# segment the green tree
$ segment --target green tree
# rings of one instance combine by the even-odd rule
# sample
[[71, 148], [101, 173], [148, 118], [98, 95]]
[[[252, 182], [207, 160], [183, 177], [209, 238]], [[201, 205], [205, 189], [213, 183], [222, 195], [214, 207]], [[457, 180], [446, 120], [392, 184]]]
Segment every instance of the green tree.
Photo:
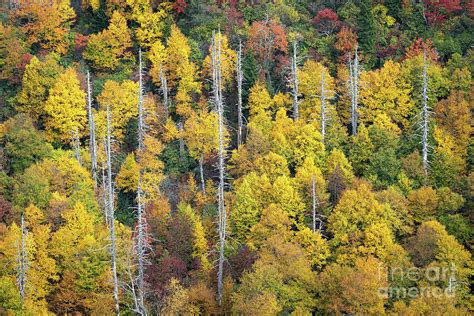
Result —
[[10, 168], [10, 172], [15, 173], [20, 173], [34, 163], [38, 162], [51, 155], [52, 150], [52, 146], [46, 142], [42, 132], [36, 130], [31, 119], [27, 116], [23, 114], [19, 114], [0, 125], [0, 142], [4, 149], [4, 154], [8, 160]]

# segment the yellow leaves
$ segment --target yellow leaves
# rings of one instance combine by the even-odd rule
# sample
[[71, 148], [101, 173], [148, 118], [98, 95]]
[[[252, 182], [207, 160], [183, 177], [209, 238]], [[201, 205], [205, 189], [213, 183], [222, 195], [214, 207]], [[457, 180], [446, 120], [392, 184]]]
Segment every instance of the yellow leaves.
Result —
[[135, 157], [133, 153], [130, 153], [126, 158], [121, 167], [119, 172], [116, 177], [115, 181], [118, 188], [125, 192], [135, 192], [137, 189], [138, 180], [139, 172], [139, 167], [135, 160]]
[[193, 252], [192, 254], [193, 258], [199, 259], [201, 266], [203, 271], [207, 271], [211, 268], [211, 264], [207, 256], [208, 248], [206, 236], [203, 224], [201, 219], [189, 205], [184, 205], [182, 204], [178, 206], [179, 211], [185, 216], [187, 217], [192, 226], [193, 234], [193, 238], [194, 238], [192, 242], [193, 246]]
[[290, 176], [290, 171], [289, 171], [287, 162], [285, 158], [277, 154], [271, 152], [264, 156], [258, 157], [255, 161], [255, 171], [259, 174], [268, 176], [272, 183], [277, 177], [282, 176]]
[[361, 114], [361, 119], [365, 122], [373, 122], [376, 117], [380, 114], [387, 114], [395, 123], [402, 123], [405, 127], [408, 123], [407, 119], [412, 112], [414, 104], [410, 97], [412, 92], [412, 88], [409, 83], [405, 78], [401, 65], [390, 60], [388, 60], [381, 69], [362, 73], [360, 80], [361, 84], [360, 93], [360, 100], [363, 106], [360, 110]]
[[152, 81], [158, 86], [161, 86], [161, 82], [160, 71], [166, 76], [166, 71], [167, 51], [165, 47], [161, 42], [162, 41], [157, 40], [151, 46], [148, 55], [149, 60], [152, 64], [150, 71], [150, 76], [152, 77]]
[[127, 26], [127, 20], [117, 11], [113, 12], [108, 29], [104, 30], [100, 33], [91, 35], [89, 39], [87, 47], [83, 54], [83, 57], [91, 62], [96, 69], [114, 70], [120, 63], [121, 59], [129, 57], [130, 53], [126, 51], [132, 46], [131, 33]]
[[59, 56], [53, 53], [47, 55], [43, 62], [34, 56], [28, 65], [26, 65], [22, 80], [21, 90], [17, 97], [18, 104], [16, 105], [16, 109], [20, 112], [26, 113], [31, 116], [32, 119], [37, 120], [40, 116], [44, 115], [44, 103], [46, 100], [48, 95], [48, 91], [56, 82], [59, 75], [64, 69], [58, 64]]
[[321, 142], [321, 135], [314, 124], [305, 124], [302, 119], [296, 122], [287, 116], [285, 109], [280, 109], [277, 113], [272, 128], [271, 136], [272, 144], [272, 149], [277, 153], [285, 157], [289, 164], [301, 165], [306, 157], [311, 157], [316, 161], [320, 161], [324, 153], [324, 146]]
[[259, 81], [254, 84], [254, 85], [250, 90], [249, 98], [248, 103], [250, 114], [251, 117], [255, 115], [263, 113], [267, 110], [272, 107], [273, 103], [271, 98], [263, 82]]
[[158, 197], [160, 190], [160, 185], [164, 177], [162, 173], [163, 169], [163, 163], [157, 158], [163, 149], [163, 146], [161, 142], [155, 138], [149, 135], [145, 135], [144, 141], [145, 149], [141, 152], [137, 153], [137, 155], [142, 174], [140, 180], [141, 187], [144, 193], [145, 200], [154, 200]]
[[101, 93], [97, 98], [97, 100], [100, 106], [100, 110], [96, 117], [96, 123], [99, 137], [105, 135], [106, 129], [106, 109], [109, 105], [110, 111], [112, 135], [117, 141], [122, 141], [128, 124], [131, 119], [137, 117], [138, 113], [138, 108], [137, 104], [138, 100], [138, 83], [134, 82], [130, 80], [126, 80], [121, 83], [111, 80], [107, 80]]
[[74, 206], [74, 208], [67, 211], [62, 215], [66, 223], [66, 224], [59, 229], [53, 236], [52, 241], [52, 247], [51, 251], [54, 256], [61, 257], [67, 260], [74, 260], [73, 254], [85, 251], [91, 247], [95, 246], [96, 242], [94, 237], [95, 227], [95, 219], [93, 215], [89, 213], [81, 203], [77, 202]]
[[186, 38], [176, 25], [172, 25], [170, 35], [167, 40], [167, 45], [166, 49], [158, 40], [151, 45], [149, 56], [152, 66], [150, 73], [155, 84], [161, 85], [160, 72], [161, 67], [163, 74], [166, 78], [168, 87], [177, 89], [175, 99], [177, 103], [177, 112], [179, 115], [186, 116], [190, 114], [190, 105], [193, 93], [199, 93], [201, 85], [196, 79], [197, 75], [197, 68], [195, 64], [188, 59], [190, 59], [191, 49]]
[[155, 42], [159, 41], [163, 34], [163, 30], [165, 26], [165, 20], [168, 15], [167, 11], [162, 8], [155, 12], [150, 11], [146, 11], [136, 17], [136, 21], [141, 25], [136, 29], [136, 37], [141, 47], [148, 47], [153, 46]]
[[351, 164], [350, 163], [344, 154], [340, 149], [333, 149], [329, 155], [327, 159], [327, 173], [330, 174], [338, 170], [342, 173], [342, 175], [347, 181], [351, 181], [354, 176]]
[[[321, 63], [309, 60], [298, 70], [299, 88], [299, 92], [303, 95], [304, 99], [300, 104], [301, 117], [306, 120], [319, 120], [320, 118], [322, 87], [322, 78], [321, 74], [323, 70], [323, 66]], [[326, 104], [329, 105], [328, 99], [331, 99], [334, 95], [334, 80], [331, 76], [328, 69], [324, 66], [324, 87], [326, 100]]]
[[207, 110], [201, 110], [196, 112], [192, 112], [191, 114], [185, 122], [182, 133], [189, 151], [190, 156], [195, 159], [199, 159], [201, 155], [207, 156], [213, 152], [217, 151], [218, 143], [218, 120], [217, 113], [213, 112], [207, 112]]
[[57, 139], [65, 142], [70, 140], [76, 132], [82, 136], [86, 128], [87, 121], [86, 116], [85, 101], [86, 93], [81, 90], [79, 80], [76, 71], [72, 68], [68, 68], [65, 72], [59, 76], [54, 86], [50, 89], [49, 96], [44, 106], [44, 109], [48, 116], [46, 122], [46, 128], [48, 136], [52, 139]]
[[327, 260], [331, 255], [327, 241], [317, 232], [313, 233], [309, 228], [305, 227], [299, 231], [295, 233], [295, 240], [301, 247], [305, 253], [305, 255], [312, 266], [319, 268], [325, 265]]
[[[233, 75], [235, 71], [235, 65], [237, 56], [235, 51], [232, 50], [229, 46], [228, 39], [226, 35], [220, 33], [220, 52], [221, 74], [222, 78], [223, 86], [229, 86], [234, 80]], [[211, 78], [212, 76], [212, 44], [209, 49], [209, 53], [206, 57], [203, 62], [203, 68], [202, 72], [206, 77]], [[217, 44], [219, 35], [215, 33], [214, 40]]]

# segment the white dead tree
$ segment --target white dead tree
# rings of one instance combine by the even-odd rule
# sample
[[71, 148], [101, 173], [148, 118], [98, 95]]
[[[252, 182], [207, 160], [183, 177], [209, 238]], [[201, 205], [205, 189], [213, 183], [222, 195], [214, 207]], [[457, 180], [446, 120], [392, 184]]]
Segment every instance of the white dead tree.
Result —
[[325, 82], [324, 73], [325, 69], [323, 65], [321, 71], [321, 92], [320, 96], [321, 102], [321, 110], [320, 108], [321, 115], [321, 119], [320, 117], [321, 123], [321, 128], [322, 142], [324, 145], [326, 130], [326, 120], [327, 122], [326, 115], [326, 103], [325, 105], [326, 97]]
[[428, 102], [429, 97], [428, 96], [428, 86], [426, 54], [424, 51], [423, 68], [423, 92], [422, 99], [423, 105], [421, 122], [422, 132], [422, 160], [423, 168], [425, 173], [425, 177], [427, 176], [429, 167], [428, 154], [429, 147], [428, 143], [429, 121], [430, 110]]
[[[144, 202], [144, 193], [141, 184], [143, 173], [141, 166], [140, 168], [137, 186], [137, 223], [136, 246], [136, 252], [138, 267], [137, 266], [138, 271], [137, 282], [138, 301], [137, 312], [142, 315], [146, 315], [145, 302], [144, 303], [145, 294], [144, 269], [146, 254], [145, 252], [146, 248], [145, 241], [146, 243], [146, 224], [144, 210], [145, 209]], [[144, 109], [143, 102], [143, 82], [142, 59], [142, 52], [139, 48], [139, 82], [138, 105], [138, 161], [140, 164], [140, 158], [141, 154], [145, 148], [144, 142], [145, 134]]]
[[297, 70], [298, 72], [297, 63], [297, 44], [296, 42], [297, 41], [293, 42], [293, 56], [291, 59], [291, 81], [293, 100], [293, 116], [294, 120], [298, 120], [299, 116], [299, 112], [298, 95], [299, 95], [298, 88], [298, 79]]
[[112, 269], [113, 281], [113, 296], [115, 308], [116, 315], [120, 314], [119, 300], [118, 295], [119, 290], [118, 287], [119, 286], [117, 274], [116, 256], [117, 252], [116, 249], [115, 226], [115, 219], [114, 212], [115, 214], [114, 201], [114, 191], [112, 179], [111, 156], [111, 126], [110, 113], [109, 106], [107, 106], [107, 111], [106, 115], [107, 119], [107, 135], [106, 154], [107, 176], [107, 186], [106, 213], [108, 213], [108, 224], [110, 232], [111, 247], [110, 248]]
[[22, 212], [21, 216], [20, 239], [20, 243], [17, 242], [18, 253], [17, 260], [17, 283], [20, 295], [21, 304], [23, 309], [24, 304], [26, 285], [26, 281], [27, 277], [26, 275], [28, 267], [28, 253], [26, 243], [28, 232], [25, 226], [24, 215]]
[[168, 95], [169, 95], [167, 80], [165, 73], [164, 73], [162, 65], [160, 63], [160, 71], [159, 75], [160, 75], [161, 86], [161, 90], [163, 97], [163, 103], [165, 110], [165, 116], [167, 119], [169, 112], [169, 99]]
[[218, 224], [219, 246], [218, 275], [218, 290], [217, 297], [219, 306], [222, 304], [223, 278], [223, 273], [225, 257], [224, 252], [226, 236], [226, 228], [227, 218], [224, 197], [225, 175], [225, 156], [224, 133], [224, 108], [222, 94], [221, 67], [221, 34], [219, 29], [217, 36], [217, 43], [214, 33], [213, 36], [212, 58], [213, 78], [213, 89], [215, 108], [218, 114], [218, 162], [219, 180], [217, 196], [218, 200]]
[[242, 107], [242, 85], [243, 81], [242, 58], [242, 44], [240, 39], [239, 42], [239, 47], [237, 57], [236, 73], [237, 85], [238, 102], [237, 113], [238, 117], [237, 118], [238, 123], [237, 136], [237, 148], [241, 147], [242, 141], [243, 126]]
[[206, 196], [206, 193], [205, 182], [203, 169], [204, 159], [204, 155], [202, 152], [199, 159], [199, 167], [200, 179], [201, 189], [204, 196]]
[[351, 97], [351, 115], [352, 135], [357, 135], [358, 117], [358, 112], [357, 114], [358, 106], [358, 93], [359, 81], [360, 69], [358, 57], [358, 47], [356, 46], [354, 58], [353, 60], [349, 59], [349, 93]]
[[313, 219], [312, 228], [313, 234], [316, 230], [316, 214], [317, 202], [316, 189], [315, 178], [313, 175], [312, 180], [312, 217]]
[[[106, 159], [102, 159], [102, 187], [103, 197], [104, 213], [105, 221], [108, 226], [109, 223], [109, 219], [108, 206], [107, 208], [108, 202], [108, 187], [106, 173]], [[104, 153], [105, 156], [107, 156], [107, 146], [106, 135], [104, 135], [102, 141]]]
[[78, 129], [77, 127], [71, 134], [72, 134], [71, 139], [71, 143], [74, 150], [75, 155], [76, 159], [81, 167], [82, 165], [82, 164], [80, 152], [80, 141]]
[[87, 107], [89, 126], [89, 148], [91, 159], [91, 167], [92, 177], [94, 181], [95, 186], [97, 186], [97, 156], [95, 132], [95, 128], [94, 115], [92, 111], [92, 89], [90, 79], [90, 74], [87, 70]]
[[178, 123], [177, 121], [177, 127], [179, 134], [179, 153], [181, 158], [184, 154], [185, 148], [184, 143], [184, 139], [182, 134], [183, 128], [183, 124], [180, 120]]

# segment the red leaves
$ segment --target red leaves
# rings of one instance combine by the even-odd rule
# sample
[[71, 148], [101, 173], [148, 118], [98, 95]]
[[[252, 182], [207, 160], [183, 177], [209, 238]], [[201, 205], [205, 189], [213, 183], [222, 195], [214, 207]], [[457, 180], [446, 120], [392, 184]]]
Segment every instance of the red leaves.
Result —
[[324, 21], [338, 21], [338, 17], [336, 13], [332, 9], [328, 8], [326, 8], [324, 9], [319, 11], [313, 20], [313, 23], [318, 24]]
[[332, 34], [337, 28], [339, 26], [339, 22], [337, 14], [332, 9], [326, 8], [320, 11], [319, 11], [313, 20], [313, 22], [317, 27], [320, 32], [326, 35]]
[[185, 0], [176, 0], [174, 4], [173, 3], [173, 8], [177, 13], [178, 14], [184, 14], [187, 6], [187, 4]]
[[340, 51], [344, 54], [350, 52], [354, 50], [357, 44], [357, 35], [351, 28], [347, 26], [343, 26], [337, 35], [337, 40], [335, 44], [335, 48]]
[[423, 39], [418, 38], [413, 42], [411, 46], [407, 48], [405, 55], [405, 58], [408, 59], [420, 55], [425, 51], [428, 60], [437, 61], [438, 59], [438, 55], [434, 47], [433, 43], [429, 38], [425, 41], [421, 40]]
[[460, 4], [460, 0], [425, 0], [425, 4], [427, 8], [425, 15], [427, 19], [430, 24], [435, 24], [441, 22], [446, 19], [447, 15], [457, 11], [461, 10], [462, 8]]

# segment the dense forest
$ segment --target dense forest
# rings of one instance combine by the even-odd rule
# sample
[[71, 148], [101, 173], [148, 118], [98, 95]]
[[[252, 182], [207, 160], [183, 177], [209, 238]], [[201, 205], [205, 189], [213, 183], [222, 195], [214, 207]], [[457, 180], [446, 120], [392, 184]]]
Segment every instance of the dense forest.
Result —
[[0, 315], [187, 315], [191, 314], [284, 315], [470, 315], [474, 310], [471, 286], [473, 271], [474, 144], [473, 140], [474, 2], [470, 0], [342, 0], [324, 1], [268, 0], [172, 1], [150, 0], [4, 0], [0, 8]]

